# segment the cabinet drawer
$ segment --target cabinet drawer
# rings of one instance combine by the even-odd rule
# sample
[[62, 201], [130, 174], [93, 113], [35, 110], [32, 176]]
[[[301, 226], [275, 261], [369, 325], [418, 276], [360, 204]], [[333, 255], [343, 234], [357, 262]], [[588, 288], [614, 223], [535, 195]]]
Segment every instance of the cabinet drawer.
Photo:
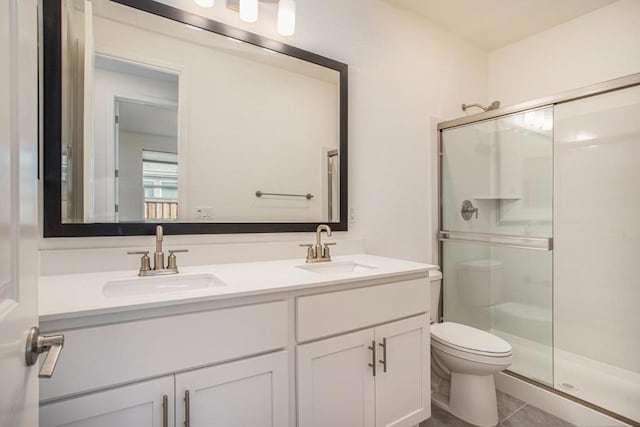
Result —
[[53, 377], [40, 382], [40, 400], [45, 401], [55, 398], [161, 375], [167, 373], [210, 364], [285, 347], [287, 343], [287, 305], [285, 300], [267, 303], [201, 312], [67, 331], [62, 331], [65, 335], [65, 345]]
[[427, 277], [388, 284], [302, 297], [297, 298], [297, 341], [301, 342], [336, 334], [426, 312], [429, 306], [429, 282]]

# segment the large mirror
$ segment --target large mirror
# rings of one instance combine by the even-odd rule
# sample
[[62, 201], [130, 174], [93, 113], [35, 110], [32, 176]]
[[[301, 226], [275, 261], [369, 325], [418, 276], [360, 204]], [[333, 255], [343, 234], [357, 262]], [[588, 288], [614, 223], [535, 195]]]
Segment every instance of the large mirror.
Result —
[[330, 223], [335, 230], [346, 230], [347, 127], [346, 123], [347, 65], [149, 0], [45, 0], [44, 5], [44, 72], [45, 236], [124, 235], [151, 233], [154, 224], [164, 223], [169, 233], [204, 233], [310, 231], [319, 223]]

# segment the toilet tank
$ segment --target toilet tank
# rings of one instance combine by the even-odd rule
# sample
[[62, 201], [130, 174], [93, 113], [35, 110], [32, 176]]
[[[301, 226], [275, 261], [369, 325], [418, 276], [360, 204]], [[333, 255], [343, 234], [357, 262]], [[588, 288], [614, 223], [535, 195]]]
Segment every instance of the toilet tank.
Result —
[[439, 307], [440, 295], [442, 280], [442, 273], [437, 270], [429, 270], [429, 276], [431, 291], [430, 298], [431, 296], [430, 315], [431, 323], [439, 323]]
[[462, 262], [458, 264], [457, 273], [457, 287], [460, 300], [463, 305], [475, 307], [479, 307], [490, 306], [501, 302], [502, 291], [503, 269], [502, 262], [491, 259], [476, 259]]

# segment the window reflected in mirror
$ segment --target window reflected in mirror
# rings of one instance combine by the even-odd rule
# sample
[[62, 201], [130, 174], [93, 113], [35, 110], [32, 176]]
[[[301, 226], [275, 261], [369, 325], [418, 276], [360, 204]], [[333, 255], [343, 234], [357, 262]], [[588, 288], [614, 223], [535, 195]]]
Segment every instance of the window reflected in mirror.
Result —
[[[177, 154], [164, 152], [152, 151], [143, 148], [142, 153], [142, 184], [144, 191], [143, 199], [144, 203], [144, 219], [163, 220], [173, 220], [178, 218], [178, 167]], [[134, 199], [137, 203], [138, 198]]]

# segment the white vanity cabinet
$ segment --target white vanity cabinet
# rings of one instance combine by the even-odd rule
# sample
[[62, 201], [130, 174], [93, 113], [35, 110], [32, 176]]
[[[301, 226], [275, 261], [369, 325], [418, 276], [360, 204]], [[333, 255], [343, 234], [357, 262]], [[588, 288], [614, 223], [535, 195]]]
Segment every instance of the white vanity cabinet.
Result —
[[[256, 294], [248, 293], [223, 297], [212, 292], [211, 299], [201, 298], [196, 301], [152, 304], [135, 309], [124, 304], [81, 316], [63, 313], [40, 322], [44, 334], [65, 334], [65, 344], [52, 378], [40, 380], [40, 426], [45, 427], [246, 427], [409, 427], [417, 425], [430, 416], [429, 283], [426, 269], [421, 265], [408, 264], [403, 271], [395, 261], [364, 255], [361, 262], [380, 266], [369, 276], [357, 276], [310, 273], [291, 265], [286, 270], [281, 261], [272, 267], [272, 276], [292, 281], [286, 288], [273, 284]], [[227, 292], [237, 285], [239, 293], [250, 279], [242, 275], [244, 281], [229, 282]]]
[[174, 427], [174, 376], [166, 376], [161, 378], [119, 387], [74, 398], [46, 405], [40, 407], [40, 427], [59, 427], [63, 426], [94, 427]]
[[[72, 425], [78, 427], [163, 427], [182, 426], [187, 418], [191, 421], [190, 426], [287, 426], [289, 416], [287, 330], [287, 301], [278, 300], [198, 311], [57, 331], [65, 334], [65, 347], [52, 378], [40, 382], [41, 413], [40, 426], [54, 427]], [[184, 397], [188, 389], [190, 396], [190, 412], [188, 417]]]
[[[375, 340], [378, 347], [376, 357], [379, 362], [375, 379], [376, 427], [396, 427], [413, 426], [430, 416], [430, 320], [427, 314], [375, 327]], [[381, 344], [386, 347], [386, 355], [383, 349]]]
[[323, 426], [346, 427], [400, 427], [416, 425], [430, 415], [429, 374], [429, 321], [427, 315], [421, 315], [368, 329], [297, 346], [298, 423], [300, 427], [319, 427]]
[[347, 427], [390, 426], [399, 427], [416, 425], [430, 416], [430, 386], [429, 319], [428, 312], [430, 293], [428, 278], [421, 277], [412, 279], [301, 297], [297, 298], [297, 364], [298, 422], [300, 427], [342, 426]]
[[372, 345], [374, 338], [373, 329], [343, 335], [308, 344], [297, 346], [298, 426], [373, 427], [375, 411], [375, 385], [371, 366], [371, 351], [368, 347]]
[[189, 371], [131, 385], [114, 388], [41, 406], [40, 427], [59, 427], [71, 425], [78, 427], [169, 427], [187, 425], [191, 426], [260, 427], [275, 427], [286, 426], [288, 422], [288, 390], [287, 351], [274, 353]]
[[176, 424], [197, 427], [221, 426], [230, 427], [278, 427], [288, 425], [288, 363], [287, 352], [283, 351], [275, 353], [195, 370], [175, 375], [176, 401]]

